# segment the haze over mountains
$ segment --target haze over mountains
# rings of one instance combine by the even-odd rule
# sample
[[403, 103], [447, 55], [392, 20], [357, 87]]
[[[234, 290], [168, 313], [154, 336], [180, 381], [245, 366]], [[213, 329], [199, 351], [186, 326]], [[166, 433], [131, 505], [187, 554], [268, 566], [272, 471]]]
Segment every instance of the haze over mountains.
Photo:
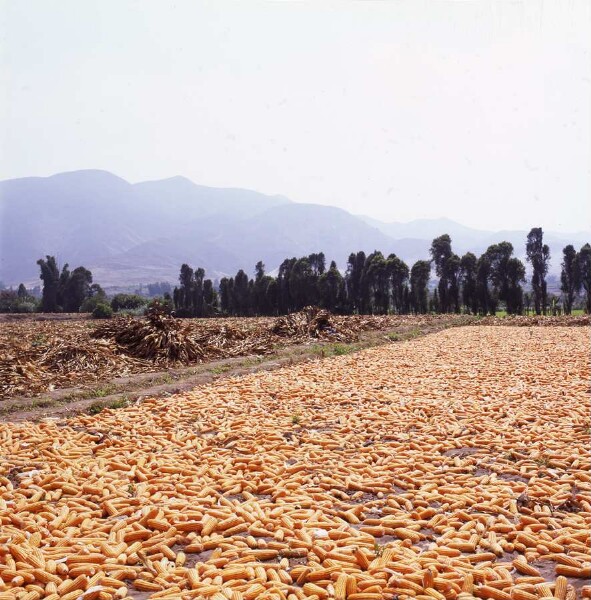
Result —
[[[47, 178], [34, 177], [0, 181], [0, 280], [9, 285], [39, 283], [37, 259], [49, 254], [73, 267], [84, 265], [93, 272], [94, 280], [104, 286], [130, 286], [157, 281], [176, 282], [180, 265], [184, 262], [205, 268], [209, 277], [218, 278], [242, 268], [251, 276], [257, 260], [263, 260], [269, 272], [277, 268], [284, 258], [322, 251], [344, 271], [349, 252], [381, 250], [385, 255], [393, 252], [409, 263], [427, 257], [431, 239], [443, 233], [450, 233], [454, 250], [459, 255], [469, 250], [479, 254], [491, 244], [504, 240], [512, 242], [519, 257], [523, 257], [527, 231], [478, 231], [446, 219], [418, 220], [407, 223], [386, 223], [364, 216], [356, 216], [336, 207], [295, 203], [282, 196], [270, 196], [248, 190], [200, 186], [183, 177], [132, 184], [106, 171], [87, 170], [58, 174]], [[577, 247], [591, 239], [590, 233], [562, 234], [546, 231], [545, 236], [553, 255], [551, 272], [556, 273], [560, 267], [562, 247], [571, 242]]]

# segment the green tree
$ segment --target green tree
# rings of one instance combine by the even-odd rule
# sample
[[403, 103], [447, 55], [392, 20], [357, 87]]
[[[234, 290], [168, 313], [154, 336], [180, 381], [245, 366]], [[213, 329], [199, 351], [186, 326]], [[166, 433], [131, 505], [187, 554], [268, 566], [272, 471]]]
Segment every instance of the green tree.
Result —
[[339, 312], [343, 310], [343, 304], [345, 297], [344, 284], [344, 280], [340, 272], [338, 271], [336, 263], [332, 261], [328, 270], [321, 275], [319, 279], [319, 293], [321, 306], [333, 312]]
[[524, 295], [521, 283], [525, 282], [525, 268], [523, 264], [519, 259], [512, 257], [507, 261], [506, 270], [507, 284], [504, 299], [505, 300], [508, 314], [522, 314], [524, 309]]
[[390, 279], [392, 303], [392, 309], [395, 314], [404, 314], [408, 309], [406, 305], [407, 303], [408, 289], [409, 269], [405, 262], [403, 261], [394, 254], [389, 254], [387, 261], [387, 267]]
[[585, 292], [585, 311], [587, 314], [591, 314], [591, 245], [587, 242], [580, 250], [578, 254], [578, 258], [579, 280], [581, 285]]
[[476, 280], [476, 292], [478, 308], [478, 313], [483, 315], [492, 314], [494, 315], [496, 311], [496, 300], [491, 294], [489, 286], [489, 281], [491, 269], [491, 264], [489, 255], [486, 252], [480, 256], [477, 263]]
[[432, 261], [435, 266], [436, 275], [439, 277], [438, 290], [440, 308], [441, 312], [445, 313], [453, 311], [459, 312], [459, 283], [460, 259], [452, 252], [451, 243], [451, 237], [447, 234], [443, 234], [432, 241], [430, 252]]
[[531, 284], [535, 311], [537, 315], [546, 314], [547, 310], [547, 285], [546, 278], [550, 257], [550, 251], [548, 246], [543, 243], [543, 231], [541, 227], [531, 229], [527, 237], [526, 248], [527, 261], [531, 263], [532, 267], [532, 273]]
[[207, 317], [211, 316], [215, 314], [217, 310], [217, 294], [214, 288], [213, 281], [210, 279], [205, 279], [203, 282], [202, 307], [202, 316]]
[[41, 272], [40, 277], [43, 282], [43, 286], [41, 308], [42, 312], [52, 313], [58, 311], [58, 301], [57, 301], [60, 276], [59, 270], [56, 262], [55, 257], [47, 255], [45, 260], [40, 258], [37, 263], [40, 267]]
[[291, 272], [297, 260], [294, 256], [293, 258], [284, 260], [279, 267], [277, 279], [278, 287], [278, 299], [279, 313], [284, 314], [295, 311], [290, 285], [291, 277]]
[[113, 296], [110, 304], [113, 311], [117, 312], [121, 310], [136, 310], [148, 304], [148, 299], [136, 294], [128, 294], [120, 293]]
[[462, 302], [464, 307], [467, 312], [474, 314], [478, 314], [477, 279], [477, 265], [478, 261], [475, 255], [468, 251], [460, 260], [460, 278], [462, 293]]
[[315, 304], [315, 300], [317, 295], [315, 287], [316, 279], [308, 257], [304, 257], [299, 259], [294, 263], [289, 276], [289, 289], [294, 311], [300, 310], [308, 305]]
[[230, 278], [225, 277], [220, 280], [219, 288], [220, 302], [220, 307], [222, 312], [227, 315], [229, 314], [233, 314], [232, 308], [232, 295], [233, 279], [232, 282], [232, 286], [230, 283]]
[[365, 266], [366, 256], [364, 251], [350, 254], [348, 260], [345, 281], [348, 301], [351, 312], [361, 313], [367, 301], [362, 290], [362, 277]]
[[248, 316], [250, 304], [249, 289], [249, 281], [248, 277], [244, 271], [240, 269], [234, 278], [233, 293], [233, 299], [232, 303], [234, 307], [235, 314], [239, 316]]
[[81, 266], [75, 269], [68, 277], [64, 285], [63, 298], [65, 312], [78, 312], [85, 299], [90, 296], [90, 287], [92, 283], [92, 272]]
[[382, 253], [378, 251], [374, 251], [366, 259], [361, 280], [361, 286], [364, 291], [364, 303], [363, 301], [364, 312], [368, 312], [371, 314], [387, 314], [389, 306], [389, 288], [390, 286], [388, 265]]
[[561, 290], [563, 294], [563, 305], [565, 314], [570, 315], [571, 313], [575, 297], [580, 286], [579, 265], [576, 249], [570, 244], [563, 248], [563, 260], [561, 266]]
[[431, 266], [430, 261], [419, 260], [412, 265], [410, 273], [410, 292], [412, 311], [418, 314], [426, 314], [428, 311], [428, 292], [427, 288], [430, 276]]
[[196, 268], [193, 276], [192, 301], [192, 310], [191, 312], [192, 316], [200, 317], [204, 317], [204, 297], [203, 299], [204, 291], [204, 277], [205, 273], [203, 268]]
[[266, 289], [266, 304], [268, 308], [268, 314], [271, 315], [275, 315], [275, 316], [279, 314], [279, 286], [276, 278], [270, 278], [269, 282]]
[[276, 308], [275, 306], [269, 304], [269, 296], [267, 292], [269, 286], [273, 280], [273, 278], [265, 274], [265, 266], [261, 260], [255, 266], [255, 277], [253, 285], [253, 296], [252, 300], [254, 313], [258, 315], [270, 315], [275, 314]]
[[179, 277], [180, 287], [178, 295], [178, 308], [183, 309], [183, 314], [187, 316], [192, 313], [192, 309], [194, 274], [193, 269], [186, 263], [181, 266]]
[[486, 252], [490, 265], [489, 277], [493, 287], [493, 297], [497, 300], [503, 301], [506, 305], [508, 314], [517, 314], [522, 312], [523, 308], [523, 291], [520, 284], [525, 280], [525, 269], [522, 263], [517, 259], [512, 257], [513, 251], [513, 247], [511, 243], [505, 241], [489, 246]]
[[58, 311], [62, 311], [65, 310], [66, 300], [66, 292], [71, 273], [70, 273], [69, 269], [69, 265], [66, 263], [63, 267], [59, 277], [58, 284], [57, 297]]

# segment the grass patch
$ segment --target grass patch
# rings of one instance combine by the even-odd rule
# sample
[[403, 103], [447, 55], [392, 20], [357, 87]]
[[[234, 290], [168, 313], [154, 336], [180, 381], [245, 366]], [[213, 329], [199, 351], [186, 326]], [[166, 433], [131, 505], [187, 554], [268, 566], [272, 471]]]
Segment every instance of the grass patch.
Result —
[[122, 408], [127, 407], [129, 403], [129, 399], [126, 395], [109, 402], [102, 402], [98, 401], [91, 404], [88, 408], [87, 412], [92, 415], [96, 415], [101, 413], [105, 409], [112, 409], [114, 410]]
[[129, 399], [126, 395], [122, 397], [117, 399], [109, 403], [108, 403], [107, 407], [113, 409], [117, 409], [127, 407], [129, 403]]
[[232, 365], [222, 365], [214, 367], [213, 367], [209, 369], [210, 372], [214, 374], [222, 374], [232, 369]]
[[88, 413], [92, 415], [96, 415], [100, 413], [105, 407], [104, 403], [96, 402], [92, 404], [91, 404], [88, 409]]
[[357, 347], [353, 346], [349, 346], [344, 344], [335, 344], [329, 347], [332, 355], [337, 356], [345, 355], [355, 351]]

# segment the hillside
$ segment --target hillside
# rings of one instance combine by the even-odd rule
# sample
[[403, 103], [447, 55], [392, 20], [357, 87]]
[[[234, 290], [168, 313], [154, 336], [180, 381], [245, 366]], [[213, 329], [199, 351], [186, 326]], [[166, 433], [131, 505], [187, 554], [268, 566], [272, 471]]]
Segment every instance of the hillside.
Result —
[[[59, 174], [45, 178], [37, 177], [0, 181], [0, 280], [9, 285], [38, 283], [37, 259], [47, 254], [54, 254], [60, 263], [67, 261], [73, 266], [83, 264], [92, 270], [96, 280], [105, 286], [135, 285], [158, 280], [176, 281], [181, 262], [204, 267], [210, 276], [219, 277], [242, 268], [251, 273], [257, 260], [263, 260], [269, 271], [275, 270], [284, 258], [303, 255], [322, 250], [343, 269], [350, 251], [379, 249], [386, 254], [394, 252], [410, 263], [427, 256], [432, 238], [446, 232], [452, 236], [454, 249], [458, 254], [470, 250], [478, 254], [491, 244], [504, 239], [513, 243], [519, 256], [523, 257], [526, 232], [522, 231], [492, 232], [475, 230], [446, 219], [417, 220], [407, 223], [384, 223], [368, 217], [356, 216], [338, 208], [314, 204], [297, 204], [282, 196], [271, 196], [245, 189], [215, 188], [198, 185], [183, 177], [132, 184], [106, 171], [87, 170]], [[561, 247], [570, 242], [579, 245], [591, 236], [556, 234], [549, 232], [545, 235], [554, 256], [551, 272], [559, 270]]]

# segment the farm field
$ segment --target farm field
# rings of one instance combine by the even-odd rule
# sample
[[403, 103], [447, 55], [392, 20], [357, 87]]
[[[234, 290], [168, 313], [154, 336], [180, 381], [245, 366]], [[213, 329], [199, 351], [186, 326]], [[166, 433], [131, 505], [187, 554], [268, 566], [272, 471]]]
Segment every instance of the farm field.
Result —
[[56, 390], [76, 387], [89, 389], [122, 377], [166, 371], [170, 368], [197, 365], [223, 359], [248, 356], [268, 356], [280, 349], [298, 344], [349, 343], [357, 341], [363, 332], [387, 332], [391, 334], [413, 335], [472, 321], [473, 317], [456, 315], [392, 316], [337, 316], [313, 309], [284, 317], [197, 319], [179, 320], [156, 315], [154, 320], [122, 317], [108, 321], [75, 318], [38, 320], [20, 318], [0, 323], [0, 401], [16, 397], [31, 397]]
[[172, 397], [62, 421], [0, 423], [0, 599], [210, 598], [214, 600], [328, 598], [359, 600], [448, 600], [478, 598], [498, 600], [572, 599], [591, 596], [591, 482], [589, 450], [589, 327], [500, 327], [457, 327], [419, 338], [266, 372], [221, 380]]

